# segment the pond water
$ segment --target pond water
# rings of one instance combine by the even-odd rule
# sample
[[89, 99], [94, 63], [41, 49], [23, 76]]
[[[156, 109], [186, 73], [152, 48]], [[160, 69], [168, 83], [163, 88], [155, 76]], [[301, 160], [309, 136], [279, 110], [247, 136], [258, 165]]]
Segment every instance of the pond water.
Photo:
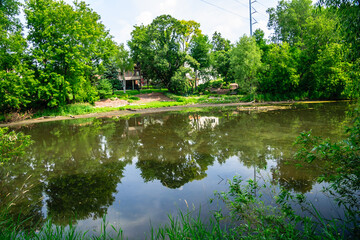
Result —
[[50, 215], [54, 224], [66, 226], [71, 222], [83, 231], [98, 232], [105, 213], [107, 222], [116, 228], [121, 227], [129, 239], [143, 239], [150, 229], [150, 222], [155, 228], [160, 224], [168, 223], [168, 213], [176, 214], [179, 209], [193, 208], [201, 210], [204, 218], [211, 207], [209, 198], [214, 198], [214, 191], [226, 191], [228, 187], [227, 180], [238, 174], [244, 179], [253, 178], [260, 174], [292, 191], [304, 193], [328, 215], [337, 214], [337, 209], [330, 206], [330, 201], [319, 192], [322, 186], [316, 183], [317, 177], [322, 173], [321, 168], [313, 166], [298, 168], [292, 163], [293, 143], [300, 132], [312, 130], [313, 134], [338, 139], [344, 134], [344, 128], [350, 123], [346, 112], [354, 106], [348, 102], [332, 103], [291, 105], [278, 109], [257, 109], [215, 108], [199, 111], [189, 109], [185, 112], [174, 112], [117, 118], [84, 119], [43, 123], [18, 127], [15, 131], [21, 131], [31, 136], [34, 142], [24, 158], [1, 168], [1, 179], [0, 190], [1, 196], [21, 194], [11, 212], [14, 216], [32, 217], [26, 223], [27, 228], [38, 222], [45, 222]]

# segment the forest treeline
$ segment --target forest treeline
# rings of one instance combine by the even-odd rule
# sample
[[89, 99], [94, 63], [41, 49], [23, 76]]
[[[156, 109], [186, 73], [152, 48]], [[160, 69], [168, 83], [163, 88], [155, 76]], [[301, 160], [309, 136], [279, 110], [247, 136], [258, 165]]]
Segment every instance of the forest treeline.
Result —
[[[186, 94], [193, 93], [196, 88], [196, 78], [207, 80], [219, 78], [226, 82], [235, 82], [239, 84], [239, 93], [244, 94], [261, 94], [269, 98], [284, 99], [333, 99], [358, 98], [360, 93], [360, 8], [358, 0], [321, 0], [314, 6], [310, 0], [279, 1], [277, 7], [268, 9], [269, 18], [268, 27], [273, 29], [274, 33], [270, 39], [265, 39], [263, 30], [257, 29], [251, 37], [244, 35], [234, 44], [222, 37], [221, 33], [215, 32], [212, 37], [203, 34], [198, 23], [194, 21], [178, 20], [169, 15], [156, 17], [150, 25], [134, 26], [129, 43], [130, 52], [123, 45], [115, 42], [98, 15], [85, 2], [77, 1], [70, 5], [62, 1], [52, 0], [27, 0], [23, 6], [18, 0], [1, 0], [0, 7], [0, 112], [6, 112], [32, 109], [52, 108], [78, 102], [95, 102], [99, 97], [99, 92], [110, 85], [114, 88], [121, 88], [121, 83], [117, 78], [118, 72], [131, 69], [135, 63], [140, 65], [145, 79], [155, 84], [168, 88], [171, 93]], [[20, 23], [19, 16], [21, 6], [24, 10], [26, 23]]]

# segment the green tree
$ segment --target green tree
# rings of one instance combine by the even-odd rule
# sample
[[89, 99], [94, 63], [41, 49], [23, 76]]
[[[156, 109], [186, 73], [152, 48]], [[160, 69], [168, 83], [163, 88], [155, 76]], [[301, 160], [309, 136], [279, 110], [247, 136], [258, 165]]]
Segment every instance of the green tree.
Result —
[[262, 65], [261, 60], [261, 51], [257, 45], [255, 39], [252, 37], [248, 37], [244, 35], [236, 44], [234, 48], [230, 51], [230, 67], [236, 81], [239, 85], [239, 87], [243, 92], [248, 93], [254, 93], [258, 85], [257, 75]]
[[24, 62], [25, 54], [25, 50], [27, 46], [26, 42], [22, 35], [22, 26], [17, 16], [19, 13], [19, 2], [14, 0], [4, 0], [0, 2], [0, 80], [0, 111], [9, 111], [18, 110], [27, 106], [31, 101], [36, 90], [37, 83], [33, 77], [33, 73]]
[[186, 53], [181, 51], [181, 47], [180, 42], [182, 38], [182, 25], [178, 20], [168, 15], [161, 15], [153, 20], [151, 24], [147, 26], [136, 26], [132, 33], [132, 39], [128, 43], [131, 50], [131, 54], [135, 62], [140, 63], [141, 67], [147, 78], [159, 83], [168, 88], [171, 80], [171, 79], [179, 68], [184, 65]]
[[212, 46], [207, 35], [201, 35], [203, 34], [195, 36], [190, 46], [191, 46], [190, 51], [190, 56], [194, 58], [199, 64], [199, 69], [205, 69], [209, 67], [210, 65], [210, 51]]
[[22, 35], [22, 27], [20, 21], [17, 17], [19, 13], [19, 7], [20, 3], [15, 0], [2, 0], [0, 3], [0, 70], [12, 71], [16, 65], [20, 64], [23, 52], [26, 47], [26, 42]]
[[276, 8], [270, 8], [266, 11], [269, 15], [268, 27], [273, 28], [275, 32], [272, 40], [276, 43], [283, 42], [287, 42], [291, 45], [295, 44], [301, 41], [304, 35], [306, 19], [311, 16], [313, 8], [311, 0], [290, 0], [292, 1], [281, 0], [278, 4]]
[[253, 35], [255, 39], [257, 44], [262, 51], [264, 56], [268, 51], [270, 48], [271, 47], [267, 44], [267, 40], [265, 39], [265, 35], [264, 31], [260, 29], [256, 29]]
[[319, 4], [331, 7], [336, 10], [336, 13], [341, 17], [341, 22], [340, 22], [344, 29], [347, 40], [351, 45], [352, 51], [353, 49], [352, 56], [354, 58], [358, 58], [360, 54], [360, 30], [359, 32], [360, 26], [360, 0], [318, 0]]
[[191, 44], [196, 37], [201, 36], [200, 24], [192, 20], [187, 21], [185, 20], [181, 20], [179, 21], [181, 25], [180, 27], [181, 37], [180, 41], [181, 51], [186, 52], [184, 53], [189, 53], [189, 52], [191, 48]]
[[329, 7], [339, 16], [340, 20], [339, 22], [342, 27], [342, 33], [345, 37], [350, 49], [349, 53], [347, 57], [350, 58], [353, 66], [351, 72], [351, 81], [346, 86], [346, 93], [351, 97], [360, 97], [360, 56], [360, 16], [360, 4], [359, 0], [318, 0], [319, 4]]
[[325, 98], [339, 98], [343, 97], [345, 86], [351, 82], [349, 73], [351, 68], [351, 64], [347, 62], [343, 61], [345, 53], [341, 44], [334, 43], [327, 46], [324, 50], [320, 50], [318, 59], [316, 61], [311, 67], [314, 74], [315, 79], [316, 83], [316, 88], [320, 97]]
[[212, 50], [215, 51], [220, 51], [224, 50], [225, 51], [229, 51], [231, 48], [231, 44], [230, 40], [228, 40], [222, 37], [220, 32], [215, 32], [212, 37], [212, 42], [211, 40], [212, 46]]
[[68, 103], [86, 101], [95, 102], [97, 93], [90, 80], [95, 80], [94, 75], [99, 73], [102, 63], [107, 61], [115, 48], [114, 44], [108, 32], [100, 21], [100, 16], [87, 6], [85, 2], [74, 2], [74, 6], [69, 5], [62, 1], [48, 0], [29, 0], [26, 4], [25, 10], [27, 25], [29, 29], [28, 40], [32, 47], [30, 51], [35, 70], [35, 76], [39, 80], [41, 85], [38, 89], [39, 104], [45, 104], [50, 107], [54, 107]]
[[[195, 78], [194, 74], [191, 70], [190, 68], [184, 67], [180, 67], [172, 78], [168, 89], [177, 94], [190, 94], [195, 86]], [[187, 77], [191, 77], [190, 79]]]
[[108, 62], [104, 65], [105, 68], [104, 77], [110, 81], [114, 89], [120, 90], [121, 88], [125, 87], [126, 82], [125, 84], [122, 80], [123, 76], [122, 75], [125, 71], [132, 70], [134, 66], [133, 62], [130, 58], [128, 49], [127, 51], [123, 44], [117, 45], [116, 44], [116, 48], [113, 54], [110, 58]]
[[210, 55], [210, 58], [211, 64], [215, 71], [223, 77], [225, 81], [229, 81], [234, 79], [231, 75], [230, 68], [230, 50], [232, 46], [231, 45], [230, 41], [226, 39], [221, 36], [221, 33], [215, 32], [212, 37], [212, 51]]
[[329, 44], [340, 43], [342, 39], [338, 26], [338, 19], [336, 15], [329, 11], [323, 9], [320, 11], [318, 11], [307, 19], [305, 25], [305, 33], [302, 39], [302, 43], [298, 45], [302, 49], [298, 61], [298, 71], [301, 77], [299, 85], [300, 91], [304, 92], [308, 92], [311, 97], [318, 97], [320, 89], [317, 89], [316, 77], [313, 70], [312, 65], [317, 61], [320, 52], [326, 49]]
[[[192, 83], [184, 83], [190, 79], [185, 78], [180, 81], [179, 77], [184, 75], [183, 72], [188, 65], [195, 69], [199, 69], [199, 63], [197, 60], [201, 61], [200, 65], [205, 67], [207, 63], [208, 42], [205, 36], [202, 35], [199, 29], [200, 25], [193, 21], [178, 20], [169, 15], [161, 15], [154, 19], [150, 25], [146, 26], [136, 26], [132, 33], [132, 39], [128, 42], [134, 62], [139, 63], [145, 77], [152, 80], [155, 84], [159, 84], [167, 88], [173, 92], [177, 92], [181, 89], [185, 89], [184, 86]], [[170, 81], [175, 80], [179, 83], [186, 84], [178, 88], [175, 85], [177, 84]]]
[[264, 93], [278, 94], [288, 94], [296, 91], [298, 86], [300, 77], [297, 71], [297, 62], [293, 52], [292, 52], [289, 44], [285, 42], [280, 45], [275, 45], [270, 49], [268, 54], [266, 60], [267, 67], [261, 79], [259, 90]]

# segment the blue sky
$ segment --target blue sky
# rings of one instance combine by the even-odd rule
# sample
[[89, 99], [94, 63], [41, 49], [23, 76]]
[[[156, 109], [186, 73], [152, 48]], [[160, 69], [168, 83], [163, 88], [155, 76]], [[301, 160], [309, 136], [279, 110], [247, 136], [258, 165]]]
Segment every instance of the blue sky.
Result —
[[[169, 14], [180, 20], [194, 20], [201, 24], [201, 28], [202, 32], [211, 38], [212, 34], [216, 31], [220, 32], [222, 36], [230, 40], [233, 44], [244, 34], [249, 35], [249, 0], [85, 0], [93, 10], [101, 16], [102, 21], [111, 34], [116, 42], [126, 44], [131, 37], [130, 34], [133, 29], [133, 26], [142, 24], [146, 25], [151, 23], [154, 18], [163, 14]], [[253, 27], [253, 31], [259, 27], [265, 32], [267, 38], [272, 32], [267, 28], [268, 16], [266, 10], [270, 7], [276, 7], [278, 0], [257, 0], [252, 5], [257, 12], [253, 16], [257, 22]], [[65, 0], [65, 2], [72, 3], [74, 0]]]

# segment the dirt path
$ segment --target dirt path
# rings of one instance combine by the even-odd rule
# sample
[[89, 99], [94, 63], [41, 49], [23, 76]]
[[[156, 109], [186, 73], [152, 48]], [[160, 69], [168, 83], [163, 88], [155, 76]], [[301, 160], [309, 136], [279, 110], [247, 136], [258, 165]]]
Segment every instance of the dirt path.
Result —
[[21, 125], [25, 125], [43, 122], [57, 121], [64, 120], [78, 119], [89, 118], [102, 118], [107, 117], [122, 116], [134, 114], [146, 114], [166, 112], [175, 111], [180, 111], [187, 108], [219, 107], [236, 106], [268, 106], [284, 104], [297, 103], [315, 103], [336, 102], [334, 101], [320, 101], [312, 102], [314, 101], [306, 102], [295, 102], [282, 101], [278, 102], [264, 102], [260, 103], [248, 102], [230, 103], [222, 104], [198, 104], [179, 106], [168, 107], [158, 108], [142, 109], [134, 110], [127, 110], [115, 111], [100, 113], [94, 113], [82, 115], [78, 115], [71, 117], [62, 116], [54, 117], [44, 117], [36, 119], [32, 119], [21, 121], [4, 124], [0, 124], [0, 127], [17, 126]]
[[152, 93], [144, 94], [140, 94], [133, 96], [140, 98], [140, 100], [134, 101], [132, 102], [134, 103], [129, 104], [129, 102], [125, 100], [117, 99], [117, 98], [113, 100], [109, 99], [106, 99], [95, 102], [95, 106], [96, 108], [107, 107], [120, 107], [128, 105], [135, 105], [144, 104], [149, 102], [160, 101], [160, 102], [167, 101], [174, 101], [163, 94], [161, 93], [154, 92]]

